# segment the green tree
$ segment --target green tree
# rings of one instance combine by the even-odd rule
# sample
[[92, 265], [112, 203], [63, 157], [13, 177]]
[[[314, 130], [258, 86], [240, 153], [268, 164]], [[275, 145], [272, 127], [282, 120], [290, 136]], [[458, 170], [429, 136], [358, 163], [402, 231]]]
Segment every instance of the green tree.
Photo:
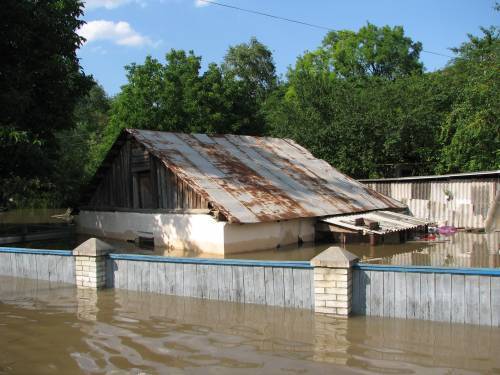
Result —
[[469, 41], [452, 51], [459, 55], [445, 71], [447, 75], [454, 77], [454, 86], [458, 92], [457, 98], [444, 122], [441, 133], [442, 151], [441, 162], [436, 171], [443, 173], [500, 169], [500, 107], [498, 101], [500, 97], [500, 49], [499, 30], [493, 27], [488, 29], [482, 28], [483, 36], [477, 37], [469, 34]]
[[192, 51], [172, 50], [166, 54], [165, 64], [148, 56], [143, 64], [132, 64], [126, 67], [128, 82], [113, 102], [109, 126], [106, 130], [105, 139], [101, 148], [101, 156], [105, 153], [121, 130], [126, 127], [134, 128], [181, 132], [255, 134], [262, 134], [264, 127], [264, 118], [260, 111], [262, 103], [276, 85], [276, 75], [271, 53], [267, 48], [253, 38], [250, 43], [230, 47], [222, 65], [210, 64], [205, 72], [201, 74], [201, 57], [195, 55]]
[[58, 147], [55, 134], [61, 130], [71, 128], [73, 122], [71, 114], [76, 103], [87, 91], [90, 86], [89, 78], [84, 75], [75, 52], [82, 43], [82, 38], [75, 32], [83, 22], [79, 18], [82, 14], [82, 2], [74, 0], [5, 0], [2, 4], [0, 35], [0, 53], [2, 60], [0, 67], [0, 108], [0, 178], [0, 205], [6, 205], [14, 197], [9, 189], [21, 189], [21, 185], [32, 186], [39, 192], [33, 194], [41, 196], [39, 189], [51, 190], [54, 184], [50, 181], [54, 163], [58, 156]]
[[74, 112], [74, 120], [76, 124], [73, 128], [63, 130], [57, 133], [57, 139], [60, 146], [60, 155], [55, 164], [53, 180], [57, 188], [57, 200], [67, 205], [73, 205], [77, 203], [82, 188], [94, 174], [101, 160], [100, 155], [100, 149], [103, 138], [103, 134], [107, 126], [111, 101], [101, 86], [95, 82], [88, 94], [77, 103]]
[[277, 81], [276, 70], [271, 51], [254, 37], [252, 37], [249, 42], [230, 47], [224, 58], [222, 66], [222, 70], [226, 79], [232, 79], [243, 82], [246, 87], [250, 96], [260, 99], [265, 99], [269, 93], [276, 89]]
[[293, 138], [312, 151], [315, 155], [328, 161], [343, 171], [356, 177], [377, 177], [391, 172], [398, 164], [406, 164], [412, 167], [414, 174], [423, 173], [433, 169], [437, 159], [439, 145], [436, 140], [442, 115], [441, 109], [448, 97], [442, 93], [441, 77], [422, 74], [424, 68], [418, 59], [422, 45], [405, 36], [402, 27], [377, 27], [368, 23], [357, 32], [343, 31], [328, 33], [318, 49], [299, 57], [294, 68], [289, 70], [287, 86], [277, 91], [266, 103], [265, 110], [270, 133], [276, 136]]
[[265, 130], [265, 117], [261, 110], [263, 104], [278, 85], [275, 66], [271, 51], [254, 37], [249, 42], [230, 47], [225, 56], [221, 66], [227, 93], [230, 103], [231, 128], [233, 133], [242, 134], [261, 135]]
[[321, 46], [315, 51], [306, 53], [297, 60], [295, 70], [306, 70], [311, 72], [330, 75], [334, 78], [351, 78], [378, 77], [390, 79], [406, 76], [416, 73], [422, 73], [423, 65], [419, 60], [419, 56], [422, 49], [421, 43], [412, 41], [409, 37], [405, 36], [403, 27], [399, 26], [392, 27], [388, 26], [378, 27], [369, 23], [357, 32], [348, 30], [334, 31], [329, 32], [324, 38]]
[[111, 143], [121, 129], [126, 127], [133, 128], [183, 132], [190, 132], [191, 128], [197, 126], [201, 112], [199, 111], [198, 94], [201, 84], [201, 79], [199, 74], [201, 59], [192, 52], [187, 53], [183, 51], [171, 50], [166, 56], [166, 65], [148, 56], [143, 64], [132, 64], [125, 67], [127, 72], [128, 83], [122, 87], [122, 90], [114, 100], [111, 113], [110, 126], [107, 137]]
[[294, 84], [294, 93], [290, 96], [290, 90], [286, 87], [277, 92], [266, 104], [266, 113], [271, 135], [292, 138], [312, 151], [314, 155], [326, 160], [344, 172], [356, 177], [378, 177], [390, 174], [398, 164], [406, 164], [412, 168], [414, 174], [428, 173], [433, 170], [439, 154], [439, 143], [437, 139], [443, 116], [442, 107], [446, 105], [448, 98], [437, 76], [411, 76], [394, 81], [375, 78], [360, 80], [333, 80], [323, 75], [311, 74], [296, 77]]

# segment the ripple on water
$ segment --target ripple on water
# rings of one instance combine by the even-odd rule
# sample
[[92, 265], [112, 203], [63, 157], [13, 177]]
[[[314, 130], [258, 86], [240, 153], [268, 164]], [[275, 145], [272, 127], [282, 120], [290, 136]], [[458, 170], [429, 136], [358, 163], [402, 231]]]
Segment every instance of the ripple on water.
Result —
[[500, 330], [483, 327], [358, 317], [344, 320], [315, 315], [306, 311], [155, 295], [116, 290], [109, 290], [82, 297], [71, 288], [61, 288], [56, 285], [0, 277], [0, 373], [16, 374], [35, 373], [107, 373], [112, 374], [205, 373], [209, 372], [225, 374], [244, 373], [392, 373], [399, 374], [422, 373], [492, 373], [500, 369], [500, 359], [496, 353], [500, 343]]

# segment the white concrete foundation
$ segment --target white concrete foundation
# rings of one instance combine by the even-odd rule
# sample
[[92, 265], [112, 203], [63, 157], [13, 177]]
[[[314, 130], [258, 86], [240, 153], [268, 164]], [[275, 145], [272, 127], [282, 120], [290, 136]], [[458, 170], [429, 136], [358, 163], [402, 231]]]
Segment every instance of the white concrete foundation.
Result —
[[296, 219], [287, 221], [247, 224], [226, 224], [224, 228], [224, 248], [226, 254], [259, 250], [272, 249], [287, 245], [296, 244], [301, 241], [304, 242], [310, 242], [314, 241], [315, 231], [315, 219]]
[[249, 224], [230, 224], [226, 222], [218, 222], [211, 215], [197, 214], [165, 214], [100, 211], [86, 211], [82, 210], [77, 217], [77, 232], [95, 236], [123, 240], [133, 240], [140, 236], [153, 236], [155, 247], [164, 247], [174, 250], [186, 250], [223, 255], [228, 254], [270, 249], [300, 242], [309, 242], [314, 240], [315, 228], [315, 219], [299, 219], [276, 222]]

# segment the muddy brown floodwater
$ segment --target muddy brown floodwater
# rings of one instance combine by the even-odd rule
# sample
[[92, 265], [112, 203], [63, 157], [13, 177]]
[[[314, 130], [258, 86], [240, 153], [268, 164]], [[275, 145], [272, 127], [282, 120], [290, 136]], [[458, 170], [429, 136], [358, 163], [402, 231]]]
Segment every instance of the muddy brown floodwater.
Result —
[[317, 374], [385, 373], [398, 374], [500, 373], [500, 329], [465, 325], [456, 325], [427, 322], [354, 317], [347, 320], [316, 315], [309, 311], [203, 300], [116, 290], [92, 291], [78, 291], [70, 285], [4, 277], [0, 277], [0, 374], [75, 374], [79, 373], [136, 374], [176, 374], [180, 373], [213, 374], [247, 374], [312, 373]]

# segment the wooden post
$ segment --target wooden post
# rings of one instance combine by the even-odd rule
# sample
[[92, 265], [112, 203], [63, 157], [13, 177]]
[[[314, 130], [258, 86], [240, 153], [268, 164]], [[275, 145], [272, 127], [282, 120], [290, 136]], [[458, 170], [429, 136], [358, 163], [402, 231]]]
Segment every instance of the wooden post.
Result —
[[407, 231], [403, 230], [399, 232], [399, 242], [401, 243], [405, 243], [406, 241], [406, 232]]

